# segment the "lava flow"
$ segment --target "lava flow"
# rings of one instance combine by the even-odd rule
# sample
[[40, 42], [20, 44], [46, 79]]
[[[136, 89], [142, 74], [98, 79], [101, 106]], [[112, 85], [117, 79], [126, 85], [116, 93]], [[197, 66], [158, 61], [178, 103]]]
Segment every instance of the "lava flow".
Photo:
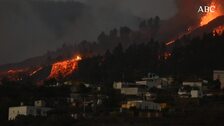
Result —
[[[215, 11], [213, 12], [208, 12], [203, 16], [201, 18], [199, 22], [199, 25], [195, 27], [189, 27], [186, 32], [184, 32], [178, 36], [174, 39], [166, 43], [166, 47], [167, 46], [171, 45], [176, 42], [174, 41], [177, 39], [183, 38], [182, 37], [191, 33], [191, 32], [199, 27], [206, 25], [213, 20], [220, 16], [224, 15], [223, 10], [222, 12], [223, 8], [220, 3], [216, 0], [212, 0], [210, 4], [210, 6], [214, 6], [215, 7]], [[215, 27], [213, 31], [212, 31], [214, 36], [216, 35], [220, 35], [222, 34], [224, 30], [224, 26], [218, 26], [216, 29]]]
[[48, 78], [58, 78], [60, 76], [65, 77], [71, 74], [77, 67], [78, 61], [82, 60], [81, 56], [77, 55], [79, 56], [77, 56], [74, 58], [67, 60], [59, 62], [53, 64], [52, 67], [51, 72]]
[[38, 72], [39, 71], [43, 69], [43, 67], [40, 67], [38, 68], [28, 75], [32, 76]]
[[206, 25], [207, 24], [214, 19], [224, 14], [222, 13], [221, 8], [219, 4], [219, 2], [218, 4], [216, 0], [213, 0], [210, 5], [210, 6], [214, 6], [215, 7], [215, 11], [213, 12], [209, 12], [204, 15], [201, 19], [200, 26]]

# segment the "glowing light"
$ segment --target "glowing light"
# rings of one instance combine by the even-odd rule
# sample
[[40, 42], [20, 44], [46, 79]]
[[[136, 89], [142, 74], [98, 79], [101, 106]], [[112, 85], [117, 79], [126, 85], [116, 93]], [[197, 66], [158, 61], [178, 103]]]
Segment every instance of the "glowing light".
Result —
[[35, 70], [31, 73], [28, 75], [32, 76], [38, 72], [39, 71], [43, 69], [44, 68], [40, 67], [39, 68]]
[[13, 69], [7, 71], [8, 74], [12, 74], [21, 73], [26, 71], [27, 70], [23, 69], [11, 70]]
[[[201, 26], [203, 26], [207, 24], [211, 21], [220, 16], [224, 15], [224, 13], [222, 11], [222, 6], [216, 1], [218, 0], [212, 0], [210, 6], [214, 6], [215, 8], [214, 12], [208, 12], [203, 16], [201, 18], [199, 22], [200, 23], [199, 26], [195, 26], [195, 27], [190, 26], [186, 31], [179, 35], [173, 40], [166, 43], [166, 46], [173, 45], [171, 44], [175, 43], [175, 40], [178, 39], [182, 38], [184, 35], [187, 35], [191, 33], [192, 31]], [[220, 35], [223, 33], [223, 28], [219, 27], [217, 29], [216, 27], [213, 31], [213, 35], [215, 36], [215, 33], [219, 33], [217, 34]]]
[[76, 70], [78, 62], [78, 61], [82, 60], [81, 56], [77, 55], [77, 56], [71, 59], [55, 63], [52, 65], [51, 74], [50, 72], [49, 78], [58, 78], [60, 76], [65, 77], [69, 75], [75, 70]]
[[167, 46], [172, 44], [176, 41], [174, 40], [167, 42], [166, 45]]
[[223, 34], [224, 32], [224, 25], [220, 25], [222, 26], [219, 26], [213, 30], [213, 36], [219, 35], [217, 36], [219, 36]]
[[79, 61], [82, 60], [81, 56], [77, 55], [75, 59], [77, 60], [75, 61]]
[[207, 12], [201, 19], [200, 26], [206, 25], [207, 24], [214, 19], [224, 14], [222, 13], [220, 8], [221, 8], [218, 3], [217, 4], [215, 0], [213, 0], [210, 5], [211, 6], [215, 6], [215, 11], [213, 12]]
[[172, 54], [169, 52], [165, 52], [164, 55], [164, 59], [166, 60], [170, 57], [171, 57]]

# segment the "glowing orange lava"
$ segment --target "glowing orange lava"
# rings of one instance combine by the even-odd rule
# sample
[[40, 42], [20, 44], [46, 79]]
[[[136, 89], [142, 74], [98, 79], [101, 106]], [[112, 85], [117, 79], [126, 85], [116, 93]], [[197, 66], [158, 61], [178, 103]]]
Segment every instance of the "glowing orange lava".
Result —
[[[174, 44], [176, 39], [180, 39], [184, 36], [189, 34], [196, 29], [201, 26], [203, 26], [207, 24], [211, 21], [220, 16], [224, 15], [223, 10], [222, 12], [223, 8], [222, 5], [220, 3], [219, 4], [217, 0], [212, 0], [210, 4], [210, 6], [214, 6], [215, 8], [214, 12], [208, 12], [203, 16], [201, 18], [199, 22], [200, 24], [198, 26], [194, 27], [190, 26], [186, 31], [179, 35], [174, 39], [173, 40], [166, 43], [166, 46], [169, 46], [173, 44], [173, 42]], [[216, 34], [221, 35], [223, 33], [223, 29], [224, 25], [223, 27], [221, 26], [218, 27], [213, 30], [213, 35], [217, 35], [214, 33], [218, 33]]]
[[220, 25], [222, 26], [219, 26], [213, 30], [213, 36], [219, 35], [217, 36], [219, 36], [223, 34], [224, 32], [224, 25]]
[[172, 54], [169, 52], [165, 52], [164, 55], [164, 59], [166, 60], [170, 57], [171, 57]]
[[168, 42], [167, 41], [166, 46], [173, 44], [175, 41], [176, 40], [172, 40]]
[[13, 74], [25, 72], [27, 70], [22, 69], [12, 70], [13, 69], [7, 71], [8, 74]]
[[221, 8], [221, 7], [217, 2], [216, 0], [213, 0], [210, 5], [211, 6], [215, 6], [215, 11], [213, 12], [207, 12], [201, 19], [200, 26], [206, 25], [207, 24], [214, 19], [224, 14], [222, 13]]
[[78, 61], [82, 60], [81, 56], [77, 56], [71, 59], [55, 63], [52, 65], [51, 74], [50, 72], [49, 78], [58, 78], [60, 76], [65, 77], [71, 74], [77, 67]]
[[44, 68], [40, 67], [38, 68], [29, 74], [31, 76], [32, 76], [38, 72], [39, 71], [43, 69]]

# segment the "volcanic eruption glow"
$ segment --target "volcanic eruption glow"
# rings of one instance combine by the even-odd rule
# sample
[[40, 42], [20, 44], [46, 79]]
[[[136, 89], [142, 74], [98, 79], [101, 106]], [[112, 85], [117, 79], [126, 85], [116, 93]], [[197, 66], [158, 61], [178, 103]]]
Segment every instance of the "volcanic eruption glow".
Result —
[[60, 76], [65, 77], [71, 74], [77, 67], [78, 61], [82, 60], [81, 56], [77, 55], [77, 56], [71, 59], [55, 63], [52, 65], [51, 74], [50, 72], [49, 78], [56, 78]]
[[[216, 8], [215, 9], [214, 12], [208, 12], [200, 18], [199, 23], [199, 25], [194, 27], [190, 26], [186, 31], [180, 34], [171, 40], [172, 41], [166, 42], [166, 46], [173, 45], [171, 44], [175, 43], [175, 40], [180, 39], [184, 36], [189, 34], [196, 29], [202, 26], [206, 25], [213, 20], [220, 16], [224, 15], [223, 8], [223, 7], [220, 2], [222, 0], [211, 0], [210, 7], [212, 6]], [[212, 30], [214, 36], [216, 35], [220, 35], [222, 34], [224, 30], [224, 26], [219, 26], [215, 28], [214, 27], [213, 32]]]
[[220, 5], [218, 4], [216, 0], [213, 0], [210, 5], [210, 6], [214, 6], [215, 7], [215, 11], [213, 12], [207, 12], [201, 19], [200, 26], [206, 25], [207, 24], [214, 19], [224, 14], [222, 13]]

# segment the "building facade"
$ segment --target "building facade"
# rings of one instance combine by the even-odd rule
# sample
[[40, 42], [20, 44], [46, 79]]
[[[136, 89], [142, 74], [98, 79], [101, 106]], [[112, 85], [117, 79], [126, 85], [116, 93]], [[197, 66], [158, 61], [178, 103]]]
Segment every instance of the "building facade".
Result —
[[9, 107], [8, 116], [8, 120], [12, 120], [16, 119], [17, 116], [22, 115], [26, 116], [30, 115], [35, 116], [47, 116], [47, 112], [53, 109], [46, 107], [41, 106], [46, 103], [42, 102], [43, 101], [36, 101], [35, 104], [35, 106], [24, 106], [22, 103], [21, 106], [11, 107]]

